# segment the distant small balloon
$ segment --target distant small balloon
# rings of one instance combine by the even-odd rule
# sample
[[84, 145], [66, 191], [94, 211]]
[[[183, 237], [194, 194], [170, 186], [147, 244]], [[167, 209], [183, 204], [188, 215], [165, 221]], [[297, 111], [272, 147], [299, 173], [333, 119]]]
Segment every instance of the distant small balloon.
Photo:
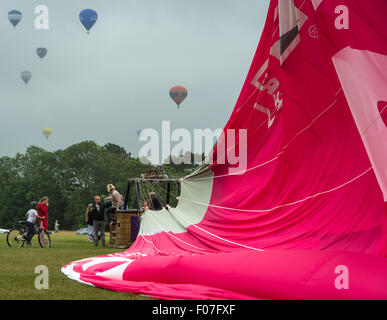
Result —
[[79, 17], [80, 21], [85, 28], [88, 32], [89, 34], [90, 29], [93, 27], [96, 22], [98, 18], [98, 16], [97, 12], [91, 9], [86, 9], [82, 11], [81, 11], [79, 15]]
[[179, 109], [181, 103], [184, 101], [188, 94], [188, 92], [186, 88], [181, 86], [174, 86], [176, 87], [172, 87], [169, 92], [170, 96], [177, 105]]
[[47, 139], [50, 137], [53, 131], [51, 128], [44, 128], [42, 131], [43, 134], [46, 138]]
[[11, 10], [8, 14], [8, 18], [10, 22], [13, 26], [15, 28], [18, 24], [22, 18], [22, 13], [20, 11], [16, 10]]
[[48, 51], [46, 50], [48, 49], [44, 48], [40, 47], [41, 48], [37, 48], [36, 51], [37, 55], [41, 58], [42, 61], [43, 59], [46, 55]]
[[30, 71], [24, 71], [22, 72], [21, 73], [21, 78], [25, 84], [26, 86], [27, 84], [30, 80], [32, 77], [32, 75]]

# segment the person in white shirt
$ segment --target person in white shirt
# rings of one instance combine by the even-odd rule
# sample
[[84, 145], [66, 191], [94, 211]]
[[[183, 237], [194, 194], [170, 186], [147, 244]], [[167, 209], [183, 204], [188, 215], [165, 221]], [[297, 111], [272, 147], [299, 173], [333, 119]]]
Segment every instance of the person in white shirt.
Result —
[[35, 225], [36, 219], [43, 219], [46, 217], [42, 217], [38, 216], [37, 207], [38, 209], [38, 203], [34, 201], [30, 203], [32, 208], [26, 213], [27, 221], [27, 226], [28, 230], [27, 237], [27, 245], [30, 246], [31, 246], [31, 240], [34, 235], [35, 231]]
[[56, 220], [55, 223], [55, 233], [58, 233], [59, 232], [59, 228], [60, 224], [59, 225], [58, 220]]

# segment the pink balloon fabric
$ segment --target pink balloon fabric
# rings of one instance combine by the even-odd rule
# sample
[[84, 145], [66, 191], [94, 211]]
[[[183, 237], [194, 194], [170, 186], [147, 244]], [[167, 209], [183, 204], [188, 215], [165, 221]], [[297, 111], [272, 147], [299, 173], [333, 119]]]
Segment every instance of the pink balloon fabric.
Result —
[[[194, 196], [180, 199], [204, 208], [204, 215], [199, 222], [193, 222], [170, 207], [170, 215], [185, 225], [185, 232], [162, 231], [140, 234], [135, 243], [126, 252], [72, 262], [61, 269], [70, 279], [107, 289], [141, 294], [164, 299], [387, 299], [387, 129], [386, 125], [387, 77], [387, 27], [384, 16], [387, 11], [387, 2], [383, 0], [271, 0], [266, 23], [249, 72], [234, 110], [212, 155], [211, 176], [203, 177], [193, 176], [185, 179], [199, 183], [211, 179], [211, 192], [207, 203]], [[243, 142], [232, 144], [232, 139], [226, 133], [234, 128], [237, 142], [242, 129], [247, 130], [247, 154], [246, 167], [230, 163], [232, 148], [222, 148], [228, 144], [241, 151]]]

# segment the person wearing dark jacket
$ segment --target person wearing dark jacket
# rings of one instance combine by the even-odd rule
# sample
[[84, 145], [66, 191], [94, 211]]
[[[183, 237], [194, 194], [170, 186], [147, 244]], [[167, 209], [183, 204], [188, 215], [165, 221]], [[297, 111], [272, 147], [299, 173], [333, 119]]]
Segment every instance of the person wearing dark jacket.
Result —
[[152, 192], [148, 195], [150, 196], [151, 204], [151, 210], [153, 210], [158, 211], [163, 209], [162, 202], [161, 200], [155, 192]]
[[103, 204], [102, 206], [100, 196], [95, 196], [94, 198], [94, 202], [92, 208], [93, 229], [94, 231], [94, 246], [98, 246], [99, 237], [98, 236], [98, 232], [100, 232], [102, 246], [104, 247], [105, 245], [105, 223], [104, 218], [105, 214]]

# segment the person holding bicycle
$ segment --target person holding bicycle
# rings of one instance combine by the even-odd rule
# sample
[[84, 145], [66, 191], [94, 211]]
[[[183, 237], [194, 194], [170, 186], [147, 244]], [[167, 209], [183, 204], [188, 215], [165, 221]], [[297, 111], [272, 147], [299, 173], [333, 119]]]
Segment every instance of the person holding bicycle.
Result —
[[27, 245], [29, 246], [33, 245], [31, 243], [31, 240], [35, 233], [35, 225], [36, 219], [43, 220], [41, 219], [45, 219], [45, 217], [39, 216], [37, 211], [38, 207], [38, 203], [34, 201], [30, 203], [32, 208], [26, 213], [27, 221], [27, 226], [28, 230], [27, 237]]

